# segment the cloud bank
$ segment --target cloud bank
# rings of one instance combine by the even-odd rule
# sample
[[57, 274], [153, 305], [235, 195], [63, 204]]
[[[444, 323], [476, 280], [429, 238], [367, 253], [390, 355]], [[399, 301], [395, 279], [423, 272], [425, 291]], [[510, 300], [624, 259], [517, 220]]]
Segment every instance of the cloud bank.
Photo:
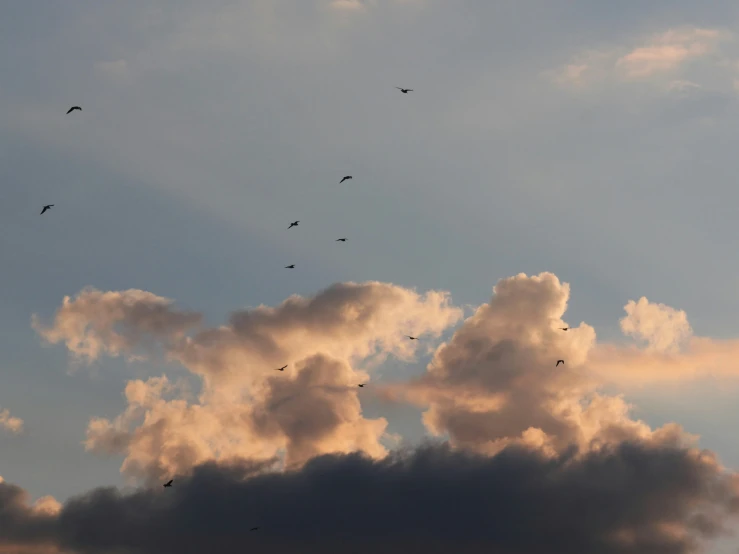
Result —
[[[497, 282], [492, 297], [436, 348], [424, 375], [410, 379], [371, 380], [375, 369], [389, 356], [412, 362], [420, 341], [408, 341], [405, 334], [437, 340], [463, 317], [445, 292], [423, 293], [380, 282], [336, 284], [309, 298], [293, 296], [278, 306], [235, 311], [224, 326], [205, 327], [200, 313], [179, 310], [171, 300], [143, 291], [100, 292], [91, 288], [65, 300], [48, 325], [35, 316], [32, 324], [48, 342], [64, 344], [75, 360], [95, 361], [106, 355], [141, 359], [162, 355], [188, 369], [189, 379], [173, 381], [166, 375], [128, 381], [125, 391], [127, 409], [113, 420], [92, 418], [87, 431], [88, 450], [125, 457], [121, 471], [132, 480], [155, 487], [129, 495], [102, 488], [42, 513], [28, 511], [21, 489], [7, 489], [14, 531], [0, 524], [7, 544], [53, 546], [81, 552], [195, 552], [207, 547], [229, 552], [250, 546], [288, 552], [424, 548], [432, 552], [452, 548], [466, 552], [698, 552], [704, 540], [717, 536], [737, 510], [737, 476], [725, 470], [712, 453], [696, 449], [696, 438], [674, 423], [655, 429], [631, 416], [625, 397], [603, 394], [602, 385], [635, 386], [692, 379], [720, 368], [724, 375], [736, 377], [736, 342], [695, 337], [684, 312], [642, 298], [625, 306], [624, 343], [602, 343], [586, 322], [575, 326], [564, 321], [571, 288], [549, 272], [534, 276], [520, 274]], [[388, 453], [385, 418], [366, 418], [361, 399], [372, 394], [420, 406], [428, 433], [446, 438], [444, 444]], [[161, 480], [175, 477], [176, 488], [161, 492]], [[244, 532], [253, 525], [262, 527], [259, 533]]]

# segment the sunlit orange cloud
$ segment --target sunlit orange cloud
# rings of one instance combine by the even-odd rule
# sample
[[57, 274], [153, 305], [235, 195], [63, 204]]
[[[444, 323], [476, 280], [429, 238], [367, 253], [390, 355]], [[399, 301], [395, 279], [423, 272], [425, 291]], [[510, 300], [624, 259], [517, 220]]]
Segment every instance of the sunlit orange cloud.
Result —
[[450, 305], [448, 295], [433, 291], [423, 295], [388, 283], [336, 284], [311, 298], [291, 297], [276, 308], [263, 306], [233, 313], [227, 326], [199, 329], [200, 315], [176, 310], [169, 300], [141, 291], [103, 292], [87, 289], [73, 299], [67, 297], [48, 328], [34, 318], [34, 326], [50, 343], [63, 342], [77, 359], [95, 360], [102, 354], [129, 356], [163, 347], [167, 357], [179, 362], [202, 382], [197, 396], [189, 393], [183, 383], [170, 381], [166, 376], [128, 382], [125, 393], [128, 406], [124, 413], [112, 420], [93, 418], [89, 423], [86, 447], [98, 453], [126, 455], [121, 471], [135, 479], [158, 480], [170, 475], [186, 473], [190, 468], [210, 460], [248, 459], [277, 460], [282, 456], [287, 467], [299, 466], [318, 454], [359, 450], [378, 458], [388, 453], [382, 443], [387, 425], [385, 418], [367, 419], [362, 414], [358, 385], [371, 378], [364, 368], [389, 355], [411, 361], [419, 343], [406, 339], [405, 334], [433, 338], [458, 321], [463, 311]]

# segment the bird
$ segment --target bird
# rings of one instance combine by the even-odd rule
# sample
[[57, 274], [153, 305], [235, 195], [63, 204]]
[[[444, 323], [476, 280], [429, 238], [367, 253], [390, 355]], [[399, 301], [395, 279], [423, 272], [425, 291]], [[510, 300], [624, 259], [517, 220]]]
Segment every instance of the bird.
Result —
[[53, 204], [51, 205], [46, 205], [44, 206], [40, 215], [42, 215], [47, 211], [51, 209], [54, 205]]
[[358, 387], [363, 387], [366, 385], [362, 384], [358, 384]]
[[295, 265], [293, 264], [289, 265], [284, 267], [287, 268], [291, 268], [289, 269], [295, 268]]
[[275, 370], [279, 371], [283, 371], [289, 366], [287, 365], [284, 366], [280, 368], [276, 368]]
[[68, 114], [76, 110], [82, 111], [81, 107], [77, 106], [72, 106], [66, 113]]
[[416, 337], [411, 336], [407, 335], [405, 336], [411, 340], [418, 340], [418, 338]]
[[347, 238], [340, 238], [335, 240], [338, 242], [339, 241], [343, 242], [346, 242], [347, 240]]
[[350, 175], [347, 175], [342, 178], [339, 184], [343, 183], [346, 180], [350, 180], [354, 178]]
[[394, 87], [396, 88], [402, 92], [402, 93], [406, 94], [411, 91], [413, 91], [413, 89], [406, 89], [399, 87]]
[[168, 482], [163, 485], [163, 487], [168, 488], [168, 487], [172, 487], [173, 480], [169, 480]]
[[560, 363], [564, 364], [566, 362], [563, 360], [558, 360], [555, 367], [557, 367]]
[[254, 527], [249, 530], [251, 531], [255, 531], [260, 529], [260, 527], [256, 526], [258, 527]]
[[567, 327], [563, 327], [565, 328], [558, 328], [561, 330], [566, 331], [570, 328]]
[[288, 230], [293, 227], [296, 226], [298, 226], [299, 222], [299, 220], [295, 220], [297, 221], [292, 222], [288, 228]]

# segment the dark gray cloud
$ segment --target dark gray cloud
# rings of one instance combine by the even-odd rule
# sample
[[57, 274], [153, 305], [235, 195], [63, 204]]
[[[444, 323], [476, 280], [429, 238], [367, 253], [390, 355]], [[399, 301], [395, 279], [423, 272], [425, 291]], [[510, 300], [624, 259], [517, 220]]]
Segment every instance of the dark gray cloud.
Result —
[[447, 445], [430, 445], [375, 461], [359, 454], [314, 458], [298, 472], [264, 473], [262, 467], [208, 464], [197, 468], [191, 477], [177, 480], [171, 490], [140, 490], [127, 496], [112, 488], [100, 488], [68, 502], [57, 517], [37, 515], [23, 504], [21, 489], [0, 483], [0, 540], [19, 546], [47, 540], [76, 553], [177, 554], [212, 552], [330, 553], [335, 552], [439, 552], [533, 554], [556, 552], [614, 554], [650, 553], [677, 554], [699, 551], [702, 540], [718, 535], [726, 518], [739, 508], [735, 476], [724, 474], [713, 456], [707, 452], [626, 442], [580, 456], [574, 449], [551, 459], [527, 449], [509, 448], [490, 458], [450, 449]]

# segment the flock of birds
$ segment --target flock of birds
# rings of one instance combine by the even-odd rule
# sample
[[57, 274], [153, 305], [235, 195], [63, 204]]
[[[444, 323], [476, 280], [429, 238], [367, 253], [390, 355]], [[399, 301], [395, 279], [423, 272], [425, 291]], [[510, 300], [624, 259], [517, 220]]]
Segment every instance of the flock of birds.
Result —
[[[40, 216], [42, 215], [54, 207], [54, 203], [43, 206]], [[67, 115], [75, 111], [82, 111], [81, 106], [72, 106], [66, 113]], [[413, 91], [413, 89], [399, 87], [395, 87], [404, 94], [406, 94]], [[348, 180], [354, 179], [352, 175], [346, 175], [340, 180], [339, 184], [341, 184]], [[289, 224], [288, 230], [298, 226], [301, 221], [297, 220]], [[169, 488], [173, 486], [173, 479], [171, 479], [162, 486], [165, 488]], [[565, 363], [565, 361], [561, 359], [556, 362], [555, 368]], [[279, 368], [275, 368], [276, 371], [284, 371], [289, 365], [285, 365]], [[410, 335], [404, 335], [410, 340], [419, 340], [418, 338]], [[348, 238], [338, 238], [335, 242], [346, 242]], [[294, 269], [296, 264], [291, 264], [284, 267], [287, 269]], [[260, 529], [260, 527], [254, 527], [249, 530], [252, 531], [256, 531]], [[563, 331], [569, 331], [568, 327], [558, 328]], [[358, 387], [363, 388], [366, 384], [358, 384]]]

